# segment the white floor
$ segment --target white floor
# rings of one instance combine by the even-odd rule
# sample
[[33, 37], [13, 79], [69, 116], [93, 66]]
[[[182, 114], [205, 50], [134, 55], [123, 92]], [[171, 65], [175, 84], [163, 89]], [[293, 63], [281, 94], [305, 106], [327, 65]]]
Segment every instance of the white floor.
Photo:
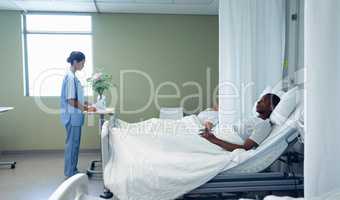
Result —
[[[15, 160], [17, 164], [15, 169], [10, 169], [4, 166], [0, 166], [0, 200], [46, 200], [60, 184], [64, 181], [63, 168], [64, 162], [62, 153], [53, 153], [30, 153], [6, 155], [0, 155], [0, 161]], [[92, 152], [94, 153], [80, 153], [78, 168], [81, 172], [86, 172], [90, 161], [99, 158], [99, 153]], [[91, 195], [99, 196], [101, 194], [103, 187], [103, 183], [100, 177], [90, 179], [89, 191]]]

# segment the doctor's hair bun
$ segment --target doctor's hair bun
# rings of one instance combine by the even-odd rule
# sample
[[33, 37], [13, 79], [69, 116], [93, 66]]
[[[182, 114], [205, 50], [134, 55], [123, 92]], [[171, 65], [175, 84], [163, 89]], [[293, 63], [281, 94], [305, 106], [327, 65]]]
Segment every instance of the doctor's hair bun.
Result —
[[80, 61], [85, 60], [85, 56], [82, 52], [78, 51], [72, 51], [68, 58], [67, 57], [67, 62], [71, 64], [71, 65], [75, 62], [73, 61], [82, 62]]

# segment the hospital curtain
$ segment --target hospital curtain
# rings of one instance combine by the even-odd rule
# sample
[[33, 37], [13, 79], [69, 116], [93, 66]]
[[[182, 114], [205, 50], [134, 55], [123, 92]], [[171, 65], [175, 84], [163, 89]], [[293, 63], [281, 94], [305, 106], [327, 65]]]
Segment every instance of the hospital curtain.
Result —
[[285, 0], [224, 0], [220, 1], [219, 18], [219, 92], [220, 126], [226, 126], [240, 121], [250, 116], [253, 104], [258, 96], [267, 85], [274, 85], [282, 78], [282, 67], [284, 54], [285, 32]]
[[[340, 161], [339, 157], [340, 137], [340, 125], [339, 121], [340, 111], [340, 11], [340, 0], [307, 0], [305, 3], [305, 64], [307, 69], [306, 90], [306, 115], [307, 121], [305, 139], [305, 162], [304, 166], [305, 176], [305, 196], [307, 200], [323, 199], [330, 194], [334, 195], [335, 189], [339, 194], [340, 190]], [[339, 199], [334, 197], [328, 199]]]

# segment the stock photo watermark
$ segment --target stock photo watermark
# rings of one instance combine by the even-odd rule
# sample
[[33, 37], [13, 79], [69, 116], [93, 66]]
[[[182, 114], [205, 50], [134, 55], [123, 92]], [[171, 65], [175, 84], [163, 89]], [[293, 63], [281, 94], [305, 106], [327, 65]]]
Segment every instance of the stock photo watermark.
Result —
[[[141, 114], [151, 107], [153, 107], [159, 110], [163, 107], [161, 101], [171, 99], [180, 100], [178, 106], [183, 108], [184, 113], [191, 114], [196, 114], [204, 110], [204, 107], [212, 107], [217, 105], [220, 116], [228, 117], [232, 117], [236, 115], [244, 115], [251, 111], [252, 105], [255, 100], [257, 95], [254, 91], [256, 87], [255, 83], [251, 81], [236, 84], [234, 81], [227, 81], [221, 82], [216, 85], [212, 85], [212, 79], [211, 68], [207, 67], [205, 73], [205, 80], [201, 81], [188, 80], [180, 84], [170, 80], [165, 80], [155, 85], [154, 79], [150, 74], [145, 71], [134, 69], [119, 70], [119, 79], [112, 88], [107, 91], [106, 95], [110, 101], [107, 107], [114, 107], [120, 114], [131, 115]], [[45, 84], [49, 79], [60, 80], [60, 87], [62, 79], [65, 75], [65, 70], [61, 68], [53, 68], [41, 72], [34, 81], [30, 89], [32, 91], [37, 107], [45, 113], [50, 114], [61, 114], [61, 109], [49, 106], [44, 101], [43, 88], [49, 86]], [[125, 89], [130, 83], [126, 80], [144, 80], [137, 83], [145, 85], [138, 85], [138, 87], [148, 88], [145, 91], [145, 97], [148, 97], [138, 107], [130, 108], [125, 104], [129, 92], [130, 94], [136, 91], [128, 91]], [[83, 88], [85, 92], [85, 99], [90, 102], [95, 102], [96, 96], [88, 85], [83, 83]], [[285, 88], [284, 84], [292, 82], [291, 77], [286, 77], [288, 78], [278, 81], [273, 88], [279, 86]], [[88, 125], [93, 127], [95, 119], [93, 116], [88, 116]], [[88, 75], [80, 72], [76, 76], [81, 80], [85, 80]], [[171, 88], [173, 92], [166, 94], [162, 93], [163, 88]], [[186, 88], [196, 91], [189, 94], [182, 91]], [[185, 104], [194, 105], [190, 110], [186, 108]], [[218, 106], [220, 103], [229, 106]], [[294, 76], [301, 72], [297, 71]], [[135, 98], [138, 99], [137, 95]]]

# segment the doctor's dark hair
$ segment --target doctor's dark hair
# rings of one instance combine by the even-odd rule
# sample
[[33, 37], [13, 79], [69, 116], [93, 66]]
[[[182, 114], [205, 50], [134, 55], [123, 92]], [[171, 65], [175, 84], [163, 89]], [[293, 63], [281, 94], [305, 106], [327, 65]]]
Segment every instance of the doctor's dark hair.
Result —
[[280, 100], [280, 96], [279, 98], [276, 94], [269, 93], [268, 92], [265, 96], [269, 98], [273, 107], [273, 109], [278, 105], [281, 99]]
[[72, 51], [68, 58], [67, 57], [67, 62], [71, 64], [71, 65], [75, 62], [73, 61], [82, 62], [80, 61], [85, 60], [85, 56], [82, 52], [78, 51]]

